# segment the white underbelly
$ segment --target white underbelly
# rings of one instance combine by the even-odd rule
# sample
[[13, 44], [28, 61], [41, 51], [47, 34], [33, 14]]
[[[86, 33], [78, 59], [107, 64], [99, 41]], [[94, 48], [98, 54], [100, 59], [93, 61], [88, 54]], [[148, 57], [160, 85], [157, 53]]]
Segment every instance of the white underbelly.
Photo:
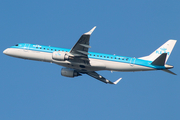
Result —
[[52, 57], [52, 53], [36, 51], [31, 50], [19, 49], [13, 48], [9, 48], [9, 53], [7, 53], [11, 56], [20, 58], [34, 60], [48, 62], [52, 62], [54, 63], [62, 66], [71, 68], [76, 69], [84, 70], [95, 71], [102, 70], [119, 71], [139, 71], [153, 70], [155, 69], [151, 68], [145, 66], [142, 66], [134, 64], [133, 64], [126, 62], [120, 62], [112, 61], [97, 59], [90, 59], [90, 64], [86, 64], [78, 62], [66, 61], [61, 61], [53, 60]]

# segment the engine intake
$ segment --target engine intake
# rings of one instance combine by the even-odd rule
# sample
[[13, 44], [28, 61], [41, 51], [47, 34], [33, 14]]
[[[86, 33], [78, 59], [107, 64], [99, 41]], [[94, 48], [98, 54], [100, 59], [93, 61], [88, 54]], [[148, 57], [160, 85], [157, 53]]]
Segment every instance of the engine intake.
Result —
[[61, 75], [67, 77], [72, 77], [73, 78], [74, 77], [81, 76], [81, 74], [75, 70], [74, 69], [66, 68], [62, 68], [61, 71]]

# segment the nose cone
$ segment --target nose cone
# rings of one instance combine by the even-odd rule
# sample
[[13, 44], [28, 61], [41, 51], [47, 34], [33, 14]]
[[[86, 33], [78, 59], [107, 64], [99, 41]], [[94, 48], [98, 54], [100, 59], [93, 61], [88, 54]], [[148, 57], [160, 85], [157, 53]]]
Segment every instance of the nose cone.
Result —
[[5, 54], [9, 53], [8, 52], [8, 49], [6, 49], [2, 52]]

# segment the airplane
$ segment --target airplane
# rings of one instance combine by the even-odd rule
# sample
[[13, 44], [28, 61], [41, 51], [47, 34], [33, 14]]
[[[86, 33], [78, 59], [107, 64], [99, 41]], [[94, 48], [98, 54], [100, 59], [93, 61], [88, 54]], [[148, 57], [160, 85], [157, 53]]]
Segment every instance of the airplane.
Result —
[[90, 31], [83, 34], [79, 39], [75, 45], [70, 49], [61, 48], [34, 44], [21, 43], [11, 47], [4, 50], [3, 53], [9, 56], [25, 59], [32, 60], [47, 62], [54, 63], [58, 65], [65, 67], [61, 69], [61, 74], [62, 76], [74, 78], [75, 77], [83, 75], [81, 74], [86, 74], [92, 77], [105, 83], [112, 84], [116, 84], [123, 78], [120, 78], [114, 82], [112, 82], [96, 72], [97, 71], [103, 70], [123, 72], [141, 71], [160, 70], [176, 75], [176, 74], [169, 70], [170, 69], [174, 67], [171, 65], [166, 64], [167, 61], [177, 41], [178, 40], [173, 40], [171, 39], [169, 40], [156, 50], [152, 53], [150, 55], [138, 58], [114, 55], [100, 53], [92, 52], [88, 52], [89, 48], [91, 48], [90, 44], [89, 43], [90, 37], [93, 31], [95, 30], [96, 26], [90, 30]]

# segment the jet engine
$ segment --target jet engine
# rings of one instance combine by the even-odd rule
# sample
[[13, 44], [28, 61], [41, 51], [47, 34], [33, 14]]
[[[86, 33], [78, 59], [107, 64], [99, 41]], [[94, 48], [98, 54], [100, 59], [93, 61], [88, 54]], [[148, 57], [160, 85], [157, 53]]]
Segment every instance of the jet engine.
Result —
[[62, 61], [70, 59], [69, 58], [69, 56], [64, 52], [56, 51], [58, 52], [53, 52], [52, 57], [53, 59]]
[[74, 77], [81, 76], [81, 74], [75, 70], [74, 69], [66, 68], [62, 68], [61, 71], [61, 75], [67, 77], [72, 77], [73, 78]]

